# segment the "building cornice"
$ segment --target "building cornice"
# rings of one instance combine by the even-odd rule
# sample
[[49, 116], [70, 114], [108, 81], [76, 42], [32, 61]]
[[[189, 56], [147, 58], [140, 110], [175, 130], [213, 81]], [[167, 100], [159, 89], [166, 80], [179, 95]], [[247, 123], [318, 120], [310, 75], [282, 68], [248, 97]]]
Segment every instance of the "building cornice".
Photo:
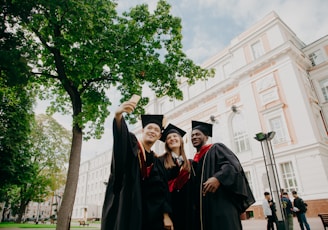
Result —
[[291, 41], [287, 41], [273, 50], [270, 51], [265, 54], [256, 60], [236, 70], [231, 73], [231, 78], [233, 78], [237, 81], [239, 81], [242, 77], [247, 76], [251, 76], [254, 72], [255, 74], [258, 69], [269, 66], [274, 65], [276, 60], [277, 60], [283, 56], [290, 55], [295, 59], [292, 59], [301, 65], [309, 66], [308, 67], [308, 69], [311, 65], [311, 63], [309, 59], [305, 57], [304, 53], [297, 48]]

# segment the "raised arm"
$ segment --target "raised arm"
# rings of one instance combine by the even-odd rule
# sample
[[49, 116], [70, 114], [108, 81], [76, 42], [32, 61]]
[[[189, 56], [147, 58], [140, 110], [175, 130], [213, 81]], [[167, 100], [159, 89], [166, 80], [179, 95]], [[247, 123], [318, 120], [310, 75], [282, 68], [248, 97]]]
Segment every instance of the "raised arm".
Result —
[[129, 101], [122, 103], [118, 108], [115, 113], [115, 117], [113, 123], [113, 149], [111, 169], [111, 174], [113, 178], [115, 177], [116, 184], [120, 185], [123, 178], [124, 173], [126, 169], [125, 165], [128, 157], [132, 157], [132, 151], [133, 146], [131, 146], [131, 138], [135, 138], [135, 136], [129, 132], [128, 128], [124, 120], [123, 115], [124, 112], [131, 113], [134, 109], [138, 101], [139, 100], [132, 100], [133, 96]]
[[115, 116], [116, 124], [119, 132], [120, 130], [121, 132], [121, 122], [123, 115], [124, 112], [129, 113], [133, 112], [140, 98], [141, 97], [137, 95], [133, 95], [130, 100], [125, 102], [121, 104], [115, 112]]

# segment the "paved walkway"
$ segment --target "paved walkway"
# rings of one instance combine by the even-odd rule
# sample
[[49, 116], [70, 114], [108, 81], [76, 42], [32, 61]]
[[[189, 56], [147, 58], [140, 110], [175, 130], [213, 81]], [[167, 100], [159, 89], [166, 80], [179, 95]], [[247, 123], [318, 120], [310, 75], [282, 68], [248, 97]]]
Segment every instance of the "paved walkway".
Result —
[[[242, 220], [243, 230], [265, 230], [266, 228], [267, 220], [250, 219], [248, 220]], [[313, 218], [307, 218], [308, 222], [310, 226], [311, 230], [324, 230], [324, 228], [320, 218], [319, 217], [315, 217]], [[294, 222], [294, 230], [300, 230], [300, 227], [296, 217], [293, 218]]]
[[[267, 221], [266, 220], [250, 219], [248, 220], [242, 220], [243, 230], [265, 230]], [[309, 225], [310, 223], [311, 230], [323, 230], [324, 228], [321, 221], [319, 217], [317, 218], [307, 218]], [[98, 224], [90, 224], [90, 226], [89, 227], [85, 226], [85, 230], [100, 230], [100, 225]], [[300, 229], [296, 216], [294, 219], [294, 230], [300, 230]], [[39, 228], [32, 228], [26, 229], [25, 227], [25, 230], [54, 230], [54, 228], [41, 229]], [[23, 230], [20, 228], [11, 228], [7, 230]], [[73, 230], [78, 228], [71, 228]], [[4, 229], [5, 228], [0, 228], [0, 230]], [[82, 229], [84, 228], [80, 228], [78, 229]]]

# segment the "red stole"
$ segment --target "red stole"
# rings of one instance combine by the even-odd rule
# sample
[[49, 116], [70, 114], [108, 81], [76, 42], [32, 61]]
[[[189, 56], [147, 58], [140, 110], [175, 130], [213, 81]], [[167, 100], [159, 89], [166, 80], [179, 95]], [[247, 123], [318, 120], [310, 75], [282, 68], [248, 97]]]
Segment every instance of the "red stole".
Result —
[[139, 164], [141, 172], [141, 176], [143, 180], [149, 177], [151, 170], [153, 166], [153, 164], [147, 167], [146, 165], [146, 161], [145, 157], [146, 157], [144, 148], [143, 147], [140, 143], [139, 141], [137, 142], [138, 144], [139, 149], [138, 154]]
[[186, 170], [182, 168], [181, 169], [178, 176], [175, 178], [169, 181], [168, 180], [169, 191], [171, 192], [175, 190], [180, 190], [188, 180], [189, 178], [190, 173]]
[[200, 150], [200, 151], [196, 153], [193, 160], [196, 162], [200, 162], [199, 161], [207, 152], [212, 146], [212, 144], [206, 144], [208, 145], [203, 145]]

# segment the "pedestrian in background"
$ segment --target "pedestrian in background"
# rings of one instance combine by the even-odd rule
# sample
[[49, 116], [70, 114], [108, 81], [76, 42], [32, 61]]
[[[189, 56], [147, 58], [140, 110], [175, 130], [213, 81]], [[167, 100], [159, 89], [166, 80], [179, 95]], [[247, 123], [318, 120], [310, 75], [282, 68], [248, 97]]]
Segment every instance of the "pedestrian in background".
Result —
[[291, 200], [290, 200], [287, 192], [283, 192], [282, 195], [282, 199], [281, 197], [282, 203], [287, 220], [288, 226], [288, 230], [293, 230], [293, 206]]
[[265, 199], [264, 199], [262, 204], [264, 215], [266, 216], [267, 220], [267, 230], [274, 230], [274, 223], [276, 224], [276, 228], [277, 226], [276, 220], [277, 222], [276, 209], [275, 204], [271, 198], [271, 196], [269, 192], [264, 192]]
[[294, 206], [294, 211], [296, 214], [301, 230], [304, 230], [304, 225], [307, 230], [310, 230], [310, 226], [307, 221], [306, 214], [305, 216], [307, 209], [307, 205], [303, 200], [303, 199], [298, 196], [297, 191], [293, 191], [292, 194], [294, 198], [293, 204]]

